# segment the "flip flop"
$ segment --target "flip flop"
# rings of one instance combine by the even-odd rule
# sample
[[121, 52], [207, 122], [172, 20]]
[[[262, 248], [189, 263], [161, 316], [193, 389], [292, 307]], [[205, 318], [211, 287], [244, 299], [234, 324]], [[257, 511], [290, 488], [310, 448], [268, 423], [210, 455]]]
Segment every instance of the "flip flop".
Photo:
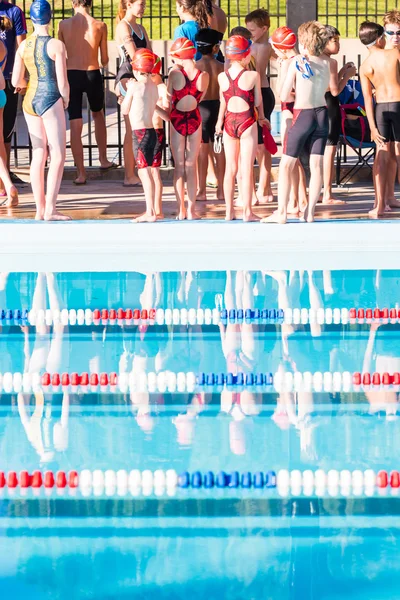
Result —
[[206, 181], [206, 186], [213, 189], [217, 189], [218, 188], [218, 184], [213, 183]]
[[123, 187], [130, 188], [141, 187], [142, 185], [142, 183], [140, 182], [138, 182], [134, 184], [129, 184], [123, 183]]
[[108, 171], [115, 168], [118, 168], [118, 165], [115, 163], [111, 163], [111, 165], [107, 167], [100, 167], [100, 171], [103, 172]]

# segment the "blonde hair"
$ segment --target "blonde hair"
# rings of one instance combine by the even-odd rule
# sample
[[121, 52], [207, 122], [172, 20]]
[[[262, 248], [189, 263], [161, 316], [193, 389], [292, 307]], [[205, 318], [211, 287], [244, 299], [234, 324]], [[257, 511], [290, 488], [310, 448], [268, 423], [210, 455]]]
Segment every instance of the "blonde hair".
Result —
[[6, 16], [0, 15], [0, 31], [7, 31], [12, 29], [13, 28], [13, 24], [11, 20]]
[[329, 36], [324, 25], [317, 21], [310, 21], [300, 25], [298, 32], [298, 41], [310, 54], [317, 57], [323, 54], [326, 45], [329, 40]]
[[391, 24], [393, 24], [400, 25], [400, 11], [395, 9], [391, 10], [384, 14], [383, 23], [384, 25]]

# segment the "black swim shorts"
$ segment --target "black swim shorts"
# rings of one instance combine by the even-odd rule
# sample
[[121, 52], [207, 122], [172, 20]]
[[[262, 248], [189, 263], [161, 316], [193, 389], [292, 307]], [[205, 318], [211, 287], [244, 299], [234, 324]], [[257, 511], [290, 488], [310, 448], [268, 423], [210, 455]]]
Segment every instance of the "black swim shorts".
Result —
[[326, 106], [307, 109], [294, 109], [294, 114], [292, 124], [288, 132], [283, 152], [286, 155], [298, 159], [304, 148], [310, 154], [319, 155], [323, 155], [325, 150], [328, 134], [328, 111]]
[[400, 142], [400, 102], [390, 102], [386, 103], [377, 103], [375, 107], [375, 118], [377, 127], [380, 135], [384, 137], [387, 142]]
[[86, 93], [91, 111], [98, 112], [102, 110], [104, 106], [104, 90], [103, 79], [100, 70], [93, 70], [89, 71], [79, 70], [69, 70], [67, 71], [70, 88], [70, 99], [68, 108], [69, 120], [82, 119], [82, 104], [83, 94]]

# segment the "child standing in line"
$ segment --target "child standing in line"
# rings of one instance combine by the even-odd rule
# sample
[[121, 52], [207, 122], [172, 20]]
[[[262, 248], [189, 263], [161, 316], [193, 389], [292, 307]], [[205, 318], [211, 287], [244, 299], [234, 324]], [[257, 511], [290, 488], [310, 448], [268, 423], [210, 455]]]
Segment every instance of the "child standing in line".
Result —
[[251, 56], [250, 52], [251, 42], [240, 36], [233, 36], [228, 39], [226, 46], [226, 56], [230, 63], [229, 69], [218, 77], [220, 88], [220, 109], [215, 133], [221, 134], [223, 130], [226, 165], [224, 181], [224, 193], [226, 205], [226, 220], [234, 220], [234, 190], [239, 161], [241, 166], [241, 192], [243, 207], [243, 221], [254, 221], [258, 220], [252, 209], [252, 197], [254, 186], [253, 170], [255, 157], [257, 149], [257, 122], [256, 107], [258, 111], [258, 125], [270, 127], [269, 123], [264, 117], [259, 74], [247, 69]]
[[[158, 86], [159, 99], [157, 103], [157, 106], [167, 111], [169, 105], [167, 95], [167, 87], [164, 82], [161, 74], [162, 62], [160, 58], [155, 54], [156, 61], [152, 73], [151, 79]], [[152, 168], [152, 173], [155, 184], [155, 209], [157, 220], [160, 220], [164, 218], [162, 207], [162, 198], [163, 186], [159, 167]], [[158, 114], [156, 109], [153, 116], [153, 126], [161, 143], [161, 153], [164, 149], [165, 145], [165, 132], [163, 124], [163, 118]]]
[[133, 222], [154, 222], [157, 218], [155, 202], [156, 186], [153, 169], [159, 169], [161, 162], [163, 137], [159, 130], [154, 130], [153, 119], [155, 111], [167, 120], [169, 115], [157, 105], [159, 101], [159, 91], [157, 85], [152, 80], [151, 75], [155, 65], [156, 57], [150, 49], [139, 49], [135, 54], [132, 64], [134, 79], [129, 80], [127, 86], [127, 92], [121, 106], [122, 115], [129, 115], [130, 123], [132, 128], [134, 156], [144, 191], [146, 203], [146, 212]]
[[[248, 14], [245, 18], [246, 26], [252, 36], [253, 46], [252, 44], [251, 52], [255, 59], [256, 67], [258, 73], [260, 77], [264, 114], [265, 118], [269, 121], [275, 105], [275, 99], [274, 94], [270, 87], [267, 72], [270, 60], [273, 55], [273, 49], [269, 41], [270, 16], [267, 10], [263, 9], [256, 9]], [[259, 179], [257, 195], [259, 201], [269, 202], [273, 202], [273, 195], [271, 185], [271, 172], [272, 162], [271, 155], [266, 149], [263, 142], [262, 128], [258, 126], [258, 139], [257, 160], [259, 167]]]
[[[171, 46], [170, 55], [177, 66], [170, 71], [168, 82], [168, 92], [171, 104], [170, 118], [171, 124], [171, 148], [175, 164], [174, 175], [174, 187], [179, 209], [178, 219], [183, 220], [187, 219], [192, 220], [201, 218], [195, 211], [195, 205], [197, 193], [197, 162], [200, 150], [202, 136], [201, 117], [199, 109], [199, 104], [203, 99], [208, 87], [209, 79], [208, 73], [200, 71], [196, 66], [194, 60], [196, 49], [193, 42], [186, 38], [178, 38]], [[188, 210], [185, 206], [185, 179], [188, 199]]]

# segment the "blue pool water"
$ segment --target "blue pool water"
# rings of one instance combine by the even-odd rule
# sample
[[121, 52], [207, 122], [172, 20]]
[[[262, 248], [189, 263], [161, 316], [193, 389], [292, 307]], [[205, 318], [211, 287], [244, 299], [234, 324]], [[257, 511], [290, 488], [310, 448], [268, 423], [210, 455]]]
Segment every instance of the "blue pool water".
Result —
[[[0, 490], [0, 597], [39, 599], [178, 598], [280, 599], [397, 598], [400, 496], [392, 489], [342, 493], [290, 492], [253, 488], [247, 489], [177, 489], [175, 494], [90, 493], [50, 490]], [[20, 394], [0, 391], [0, 471], [140, 470], [217, 471], [341, 470], [399, 470], [400, 439], [398, 393], [391, 389], [362, 389], [350, 392], [287, 392], [221, 389], [209, 385], [205, 391], [164, 393], [99, 391], [84, 394], [70, 389]], [[143, 373], [164, 371], [203, 372], [400, 372], [399, 323], [364, 323], [317, 325], [258, 324], [212, 325], [155, 325], [140, 329], [135, 325], [22, 325], [0, 322], [0, 373], [91, 372]], [[398, 307], [400, 271], [280, 272], [209, 272], [199, 273], [96, 273], [68, 274], [0, 273], [0, 309], [172, 308], [353, 308]]]

